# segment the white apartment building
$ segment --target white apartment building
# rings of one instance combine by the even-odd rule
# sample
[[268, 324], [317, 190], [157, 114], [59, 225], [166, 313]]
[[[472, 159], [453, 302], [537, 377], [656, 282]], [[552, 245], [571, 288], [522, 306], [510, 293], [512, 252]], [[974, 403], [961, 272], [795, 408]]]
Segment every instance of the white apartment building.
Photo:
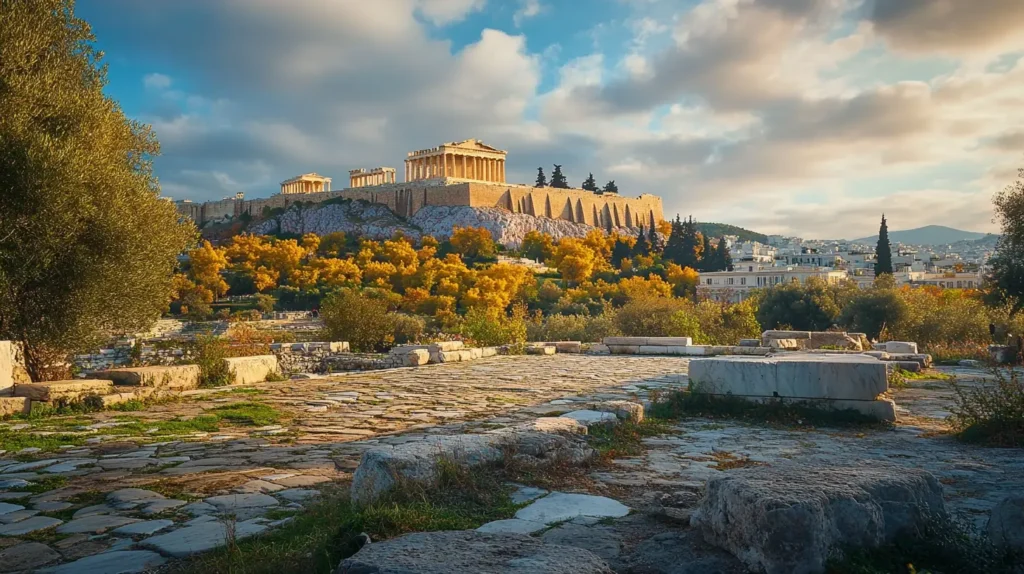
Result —
[[982, 275], [978, 272], [966, 272], [960, 273], [948, 272], [946, 273], [911, 273], [910, 284], [920, 286], [926, 285], [946, 289], [972, 289], [979, 288], [982, 283]]
[[734, 261], [750, 262], [771, 264], [775, 261], [776, 255], [776, 250], [774, 247], [754, 241], [746, 241], [730, 246], [731, 254]]
[[837, 284], [847, 278], [847, 272], [830, 268], [793, 266], [779, 267], [763, 266], [751, 262], [734, 265], [733, 271], [709, 272], [700, 272], [697, 290], [698, 295], [719, 301], [738, 302], [746, 299], [754, 289], [770, 287], [786, 283], [806, 283], [810, 277], [818, 277], [832, 284]]

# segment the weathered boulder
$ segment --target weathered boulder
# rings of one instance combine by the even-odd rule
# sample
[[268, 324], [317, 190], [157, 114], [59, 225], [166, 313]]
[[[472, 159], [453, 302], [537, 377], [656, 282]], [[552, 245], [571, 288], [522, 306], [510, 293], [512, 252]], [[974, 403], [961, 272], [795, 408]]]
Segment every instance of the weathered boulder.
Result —
[[81, 379], [52, 381], [36, 383], [20, 384], [15, 385], [15, 396], [26, 397], [32, 400], [46, 402], [57, 399], [65, 399], [70, 400], [79, 399], [88, 395], [104, 395], [113, 391], [113, 383], [109, 380]]
[[731, 552], [751, 569], [769, 574], [808, 574], [822, 572], [827, 558], [835, 550], [876, 547], [916, 528], [926, 518], [946, 515], [941, 486], [933, 475], [921, 470], [872, 462], [842, 467], [821, 467], [787, 463], [766, 467], [754, 467], [730, 472], [708, 480], [703, 498], [690, 523], [700, 531], [706, 541]]
[[403, 366], [412, 367], [426, 365], [430, 359], [430, 352], [424, 349], [412, 349], [400, 355], [403, 362]]
[[620, 419], [636, 423], [642, 422], [644, 418], [644, 408], [642, 404], [635, 402], [623, 400], [613, 400], [609, 401], [597, 402], [587, 404], [587, 409], [606, 412], [613, 413]]
[[28, 414], [31, 409], [31, 400], [26, 397], [0, 397], [0, 418], [11, 415], [18, 414]]
[[163, 390], [189, 390], [198, 388], [200, 376], [200, 367], [196, 365], [177, 365], [173, 366], [153, 366], [109, 369], [94, 373], [95, 378], [111, 380], [115, 385], [124, 386], [147, 387], [159, 388]]
[[993, 508], [987, 527], [988, 534], [991, 541], [996, 546], [1024, 556], [1024, 494], [1014, 494], [1004, 499]]
[[260, 355], [244, 357], [235, 357], [223, 359], [234, 375], [233, 385], [245, 385], [264, 381], [272, 374], [279, 374], [278, 362], [276, 355]]
[[358, 553], [340, 563], [334, 574], [440, 574], [463, 573], [515, 574], [611, 574], [611, 570], [603, 560], [591, 552], [580, 548], [545, 543], [532, 537], [518, 534], [498, 534], [475, 531], [444, 531], [409, 534], [387, 541], [365, 545]]
[[526, 354], [539, 355], [555, 355], [557, 350], [554, 345], [544, 344], [531, 344], [525, 348]]
[[546, 465], [561, 461], [577, 465], [593, 457], [595, 453], [580, 436], [568, 434], [559, 434], [503, 429], [494, 433], [432, 436], [421, 441], [372, 448], [364, 453], [354, 474], [351, 489], [352, 501], [358, 504], [369, 504], [403, 483], [431, 485], [438, 479], [440, 461], [445, 460], [469, 467], [498, 463], [510, 457], [523, 464]]

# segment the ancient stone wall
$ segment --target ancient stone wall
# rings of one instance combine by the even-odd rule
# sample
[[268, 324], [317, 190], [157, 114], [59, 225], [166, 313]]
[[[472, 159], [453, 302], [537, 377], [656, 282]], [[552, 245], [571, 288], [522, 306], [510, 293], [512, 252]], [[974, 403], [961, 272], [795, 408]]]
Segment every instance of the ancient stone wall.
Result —
[[265, 208], [286, 208], [297, 202], [319, 203], [337, 197], [383, 204], [402, 217], [410, 217], [425, 206], [499, 207], [512, 212], [582, 223], [601, 228], [649, 226], [663, 220], [661, 197], [647, 194], [632, 198], [611, 194], [600, 195], [581, 189], [538, 188], [514, 184], [469, 182], [445, 178], [379, 185], [325, 192], [298, 194], [279, 194], [265, 199], [243, 200], [229, 199], [206, 203], [197, 209], [195, 204], [178, 203], [179, 211], [200, 223], [238, 216], [245, 213], [257, 218]]

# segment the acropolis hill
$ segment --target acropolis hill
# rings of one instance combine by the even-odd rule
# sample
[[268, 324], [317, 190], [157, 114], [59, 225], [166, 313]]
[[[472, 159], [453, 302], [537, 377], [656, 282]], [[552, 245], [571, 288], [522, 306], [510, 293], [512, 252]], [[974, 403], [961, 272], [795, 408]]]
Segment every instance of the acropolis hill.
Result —
[[[314, 173], [306, 174], [282, 182], [280, 193], [268, 198], [247, 200], [240, 194], [233, 198], [199, 204], [188, 201], [176, 202], [179, 212], [190, 217], [199, 225], [236, 218], [245, 214], [258, 218], [278, 208], [287, 209], [295, 204], [318, 203], [337, 198], [364, 201], [385, 206], [402, 218], [412, 218], [426, 208], [457, 207], [481, 208], [487, 211], [498, 209], [523, 216], [531, 216], [596, 227], [634, 229], [640, 226], [648, 227], [663, 220], [662, 198], [648, 193], [629, 199], [614, 193], [597, 194], [583, 189], [542, 187], [507, 183], [505, 179], [505, 160], [508, 153], [472, 139], [407, 153], [404, 182], [398, 182], [395, 168], [383, 167], [351, 170], [349, 188], [331, 191], [331, 179]], [[455, 221], [456, 226], [473, 223]], [[322, 224], [318, 229], [312, 232], [324, 231]], [[439, 210], [454, 214], [453, 210]]]

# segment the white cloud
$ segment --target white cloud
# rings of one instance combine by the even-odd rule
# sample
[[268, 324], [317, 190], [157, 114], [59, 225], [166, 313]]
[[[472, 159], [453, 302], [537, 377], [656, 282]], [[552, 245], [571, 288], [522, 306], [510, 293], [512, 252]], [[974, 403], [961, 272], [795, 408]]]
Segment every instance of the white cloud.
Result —
[[545, 8], [545, 6], [541, 4], [540, 0], [519, 0], [519, 7], [513, 15], [514, 26], [519, 27], [524, 20], [538, 16]]
[[158, 73], [151, 73], [143, 76], [143, 84], [146, 89], [157, 90], [165, 90], [169, 88], [172, 82], [170, 77], [166, 75]]
[[417, 0], [418, 9], [422, 15], [436, 25], [441, 26], [458, 22], [464, 19], [471, 13], [483, 10], [486, 4], [486, 0]]

